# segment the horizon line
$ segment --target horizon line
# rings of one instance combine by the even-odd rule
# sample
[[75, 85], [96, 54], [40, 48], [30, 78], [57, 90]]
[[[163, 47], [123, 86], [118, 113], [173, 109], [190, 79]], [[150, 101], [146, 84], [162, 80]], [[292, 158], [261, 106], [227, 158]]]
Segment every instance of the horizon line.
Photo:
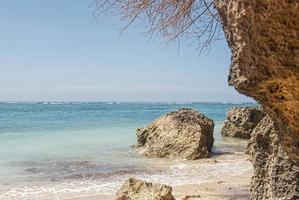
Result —
[[0, 100], [0, 103], [178, 103], [182, 104], [195, 103], [216, 103], [229, 104], [233, 104], [250, 103], [257, 104], [259, 103], [253, 100], [251, 101], [120, 101], [122, 100], [118, 101], [48, 101], [38, 100], [40, 101], [32, 100], [19, 100], [13, 101], [15, 100], [9, 101], [5, 101]]

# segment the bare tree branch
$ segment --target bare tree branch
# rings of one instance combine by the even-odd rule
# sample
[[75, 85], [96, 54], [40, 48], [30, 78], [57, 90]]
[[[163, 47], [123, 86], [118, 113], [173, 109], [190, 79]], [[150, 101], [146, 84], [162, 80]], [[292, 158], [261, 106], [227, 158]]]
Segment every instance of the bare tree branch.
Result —
[[146, 31], [151, 36], [155, 33], [160, 34], [165, 39], [166, 43], [172, 42], [173, 40], [179, 41], [183, 38], [188, 39], [192, 39], [193, 43], [197, 42], [197, 47], [201, 52], [209, 48], [210, 44], [216, 40], [220, 39], [221, 28], [217, 11], [214, 7], [214, 0], [94, 0], [93, 4], [94, 10], [93, 14], [95, 18], [102, 14], [109, 14], [118, 15], [122, 20], [126, 20], [127, 23], [122, 30], [126, 29], [134, 22], [140, 21], [147, 26]]

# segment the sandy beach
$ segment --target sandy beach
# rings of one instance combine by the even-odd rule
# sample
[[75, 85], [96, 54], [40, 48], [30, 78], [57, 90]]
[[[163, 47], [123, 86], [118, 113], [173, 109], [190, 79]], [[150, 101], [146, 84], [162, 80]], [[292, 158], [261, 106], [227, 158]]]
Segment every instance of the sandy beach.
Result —
[[[249, 192], [250, 180], [254, 169], [249, 169], [239, 174], [217, 179], [205, 182], [198, 184], [186, 184], [173, 187], [173, 194], [177, 200], [183, 200], [230, 200], [236, 199], [237, 200], [242, 200], [249, 199]], [[90, 195], [81, 196], [75, 197], [67, 197], [63, 199], [66, 200], [114, 200], [114, 195], [104, 195], [100, 194], [96, 195], [92, 194]], [[216, 163], [224, 159], [227, 156], [218, 156], [208, 159], [204, 159], [204, 162]], [[242, 153], [238, 152], [233, 155], [239, 160], [242, 159], [247, 159], [247, 156]]]
[[174, 193], [175, 197], [179, 199], [183, 199], [184, 197], [189, 196], [187, 199], [193, 200], [198, 199], [203, 200], [230, 200], [234, 199], [239, 200], [244, 199], [249, 199], [249, 190], [250, 182], [252, 171], [248, 171], [248, 172], [240, 174], [241, 175], [231, 177], [224, 180], [219, 180], [200, 184], [196, 185], [186, 185], [174, 187]]
[[[249, 199], [249, 189], [250, 181], [253, 171], [251, 163], [248, 161], [248, 157], [242, 152], [236, 152], [234, 153], [225, 153], [208, 158], [195, 161], [194, 163], [187, 166], [185, 173], [189, 173], [189, 176], [195, 175], [195, 179], [190, 179], [190, 184], [188, 183], [188, 179], [182, 184], [178, 184], [174, 183], [173, 185], [169, 182], [167, 184], [173, 187], [173, 194], [177, 200], [196, 199], [216, 200], [235, 199]], [[77, 200], [113, 200], [118, 189], [125, 180], [135, 176], [127, 174], [122, 177], [118, 177], [118, 179], [122, 179], [123, 181], [115, 182], [115, 184], [111, 183], [112, 188], [107, 192], [103, 192], [101, 182], [100, 180], [97, 185], [96, 182], [83, 183], [77, 182], [70, 183], [62, 187], [58, 186], [55, 182], [48, 185], [43, 183], [35, 188], [36, 189], [24, 188], [14, 189], [14, 191], [7, 191], [0, 199], [32, 199], [35, 195], [42, 199]], [[197, 176], [194, 172], [199, 170], [211, 169], [212, 176], [209, 175], [209, 178], [201, 180], [204, 176]], [[150, 181], [157, 175], [153, 174], [152, 176], [148, 176], [145, 180], [157, 183], [162, 183], [158, 181]], [[231, 166], [234, 171], [230, 173], [226, 171]], [[182, 178], [178, 173], [177, 179], [178, 183]], [[137, 178], [141, 178], [137, 174]], [[222, 167], [225, 168], [222, 172]], [[209, 172], [203, 172], [204, 174]]]
[[[251, 175], [251, 170], [238, 176], [232, 177], [223, 181], [222, 180], [210, 182], [199, 184], [186, 185], [178, 186], [173, 188], [174, 195], [177, 199], [181, 200], [186, 199], [195, 200], [199, 199], [200, 200], [234, 200], [232, 199], [238, 200], [249, 199], [249, 187]], [[114, 195], [93, 195], [89, 196], [85, 196], [72, 198], [66, 198], [63, 200], [110, 200], [114, 199]]]

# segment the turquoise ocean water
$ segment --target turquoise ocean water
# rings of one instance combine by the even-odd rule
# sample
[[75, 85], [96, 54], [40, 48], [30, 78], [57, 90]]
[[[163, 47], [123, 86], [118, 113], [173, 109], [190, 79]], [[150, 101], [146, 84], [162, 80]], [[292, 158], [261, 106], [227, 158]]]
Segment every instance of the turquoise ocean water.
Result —
[[[156, 118], [166, 113], [184, 107], [193, 108], [203, 113], [214, 120], [215, 124], [214, 139], [214, 153], [236, 151], [245, 141], [221, 137], [220, 132], [227, 111], [230, 107], [251, 106], [256, 105], [251, 103], [234, 104], [228, 103], [177, 103], [173, 102], [163, 103], [117, 103], [111, 102], [95, 103], [27, 102], [23, 103], [17, 102], [2, 102], [0, 108], [0, 199], [36, 199], [32, 197], [39, 199], [49, 199], [49, 196], [59, 199], [70, 194], [85, 194], [96, 193], [109, 194], [114, 192], [124, 179], [133, 176], [168, 184], [184, 184], [192, 182], [197, 183], [225, 173], [230, 174], [233, 166], [240, 168], [247, 166], [245, 161], [236, 162], [232, 165], [227, 161], [214, 166], [214, 171], [209, 167], [196, 162], [181, 161], [164, 159], [155, 159], [145, 158], [139, 155], [130, 147], [136, 142], [135, 130], [151, 122]], [[205, 171], [213, 171], [212, 175], [204, 172]]]

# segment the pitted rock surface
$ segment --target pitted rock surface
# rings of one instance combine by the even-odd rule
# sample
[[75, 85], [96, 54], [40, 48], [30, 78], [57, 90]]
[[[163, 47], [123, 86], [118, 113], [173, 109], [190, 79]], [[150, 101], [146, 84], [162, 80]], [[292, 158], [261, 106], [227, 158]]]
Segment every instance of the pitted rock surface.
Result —
[[154, 157], [160, 157], [178, 158], [194, 160], [194, 159], [205, 158], [209, 157], [212, 149], [214, 140], [213, 135], [214, 124], [213, 121], [204, 115], [194, 110], [186, 108], [184, 108], [177, 111], [169, 113], [159, 118], [152, 123], [145, 127], [137, 129], [136, 133], [137, 137], [137, 145], [134, 146], [144, 155]]
[[297, 162], [299, 161], [299, 4], [298, 0], [216, 0], [215, 6], [219, 13], [227, 40], [232, 52], [232, 60], [230, 68], [229, 80], [229, 84], [234, 86], [239, 92], [253, 98], [259, 102], [265, 110], [265, 112], [271, 116], [278, 130], [278, 134], [279, 140], [285, 149], [290, 158]]
[[251, 199], [255, 200], [274, 199], [291, 200], [299, 199], [299, 166], [289, 158], [284, 149], [279, 142], [277, 129], [274, 126], [273, 120], [268, 115], [262, 119], [258, 125], [253, 131], [245, 152], [250, 155], [250, 159], [253, 164], [254, 170], [254, 174], [251, 181]]
[[115, 200], [175, 200], [175, 199], [172, 194], [172, 188], [169, 186], [161, 184], [155, 184], [134, 178], [131, 178], [127, 180], [117, 192]]
[[249, 139], [251, 134], [253, 130], [258, 124], [261, 120], [266, 114], [265, 113], [261, 111], [261, 109], [253, 107], [242, 107], [240, 108], [231, 108], [227, 113], [226, 119], [222, 128], [221, 131], [222, 136], [236, 137], [238, 138]]

